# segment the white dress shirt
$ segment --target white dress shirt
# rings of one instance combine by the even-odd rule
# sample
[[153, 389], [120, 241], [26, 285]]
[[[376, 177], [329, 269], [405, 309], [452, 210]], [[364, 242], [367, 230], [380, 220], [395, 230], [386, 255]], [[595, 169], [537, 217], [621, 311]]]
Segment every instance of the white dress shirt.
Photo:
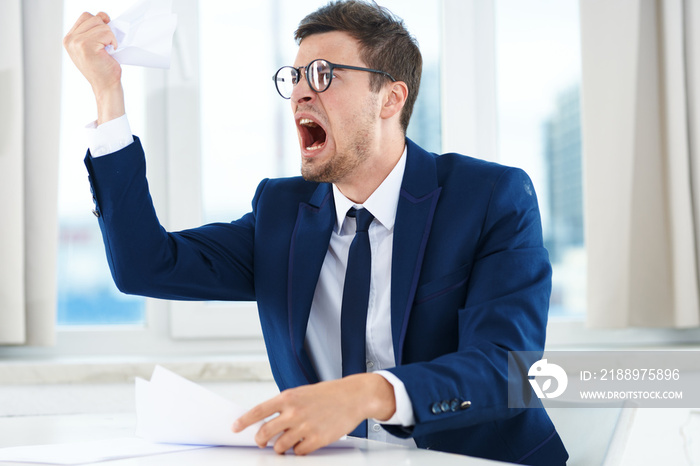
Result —
[[[349, 249], [355, 233], [355, 219], [345, 215], [351, 207], [368, 209], [375, 217], [369, 229], [372, 265], [366, 333], [367, 372], [376, 372], [393, 385], [396, 401], [396, 412], [392, 418], [381, 423], [406, 426], [413, 426], [415, 422], [411, 401], [403, 383], [391, 373], [384, 370], [395, 366], [392, 340], [390, 303], [391, 289], [391, 267], [394, 224], [406, 160], [406, 147], [393, 170], [363, 205], [354, 204], [333, 185], [333, 191], [337, 218], [314, 295], [307, 329], [305, 346], [321, 380], [334, 380], [342, 377], [340, 322], [342, 294]], [[94, 122], [86, 126], [88, 143], [91, 155], [97, 157], [115, 152], [133, 143], [133, 138], [127, 117], [123, 116], [98, 126]], [[369, 419], [368, 438], [387, 442], [415, 444], [412, 439], [402, 440], [387, 434], [378, 421]]]
[[[336, 210], [336, 221], [314, 295], [307, 327], [305, 345], [320, 380], [333, 380], [342, 377], [341, 334], [340, 325], [343, 289], [349, 249], [355, 234], [355, 218], [345, 216], [350, 208], [366, 208], [375, 217], [368, 230], [371, 250], [371, 274], [366, 333], [366, 348], [367, 372], [377, 372], [393, 385], [396, 402], [396, 411], [393, 417], [382, 423], [407, 426], [415, 424], [411, 401], [403, 383], [391, 373], [384, 370], [395, 366], [394, 353], [392, 341], [390, 304], [391, 296], [391, 270], [394, 224], [406, 161], [406, 148], [392, 172], [362, 205], [356, 204], [343, 195], [334, 184], [333, 191]], [[388, 434], [380, 425], [378, 421], [370, 419], [368, 427], [368, 438], [395, 443], [408, 443]]]

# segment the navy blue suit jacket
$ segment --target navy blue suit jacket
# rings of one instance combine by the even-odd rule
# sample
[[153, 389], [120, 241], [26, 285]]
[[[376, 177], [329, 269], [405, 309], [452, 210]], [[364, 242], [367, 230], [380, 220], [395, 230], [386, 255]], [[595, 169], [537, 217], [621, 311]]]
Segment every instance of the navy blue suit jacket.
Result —
[[[542, 241], [541, 222], [532, 182], [523, 171], [455, 154], [434, 155], [408, 140], [407, 162], [395, 221], [391, 286], [391, 324], [396, 367], [391, 370], [405, 383], [417, 421], [413, 428], [385, 427], [396, 436], [412, 436], [420, 447], [526, 464], [564, 465], [567, 454], [544, 409], [508, 409], [507, 351], [543, 351], [551, 283], [551, 267]], [[251, 212], [234, 222], [211, 224], [185, 231], [168, 233], [159, 224], [149, 194], [143, 150], [137, 137], [135, 143], [112, 155], [86, 159], [109, 264], [117, 286], [126, 293], [171, 299], [220, 300], [256, 300], [272, 371], [280, 390], [319, 381], [304, 344], [310, 307], [336, 215], [331, 186], [296, 178], [262, 180], [254, 197]]]

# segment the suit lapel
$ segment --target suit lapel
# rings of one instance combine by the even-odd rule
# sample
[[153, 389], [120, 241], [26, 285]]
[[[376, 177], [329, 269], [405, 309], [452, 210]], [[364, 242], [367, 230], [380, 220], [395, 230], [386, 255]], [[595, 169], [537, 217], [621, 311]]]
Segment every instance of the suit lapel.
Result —
[[437, 184], [437, 176], [434, 158], [407, 138], [408, 151], [405, 171], [398, 204], [394, 232], [392, 259], [391, 300], [391, 316], [392, 336], [396, 365], [401, 364], [405, 335], [423, 261], [424, 254], [431, 228], [433, 217], [441, 189]]
[[335, 218], [335, 213], [331, 185], [321, 183], [314, 193], [309, 203], [300, 203], [290, 249], [288, 272], [288, 318], [290, 337], [295, 358], [306, 378], [306, 383], [315, 383], [319, 380], [304, 346], [305, 336], [312, 302], [321, 268], [327, 251]]

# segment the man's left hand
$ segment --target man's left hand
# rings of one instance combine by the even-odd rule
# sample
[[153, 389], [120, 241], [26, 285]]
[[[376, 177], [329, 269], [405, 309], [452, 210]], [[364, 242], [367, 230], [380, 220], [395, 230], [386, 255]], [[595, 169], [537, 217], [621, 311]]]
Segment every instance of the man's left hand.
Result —
[[296, 455], [305, 455], [336, 441], [353, 430], [359, 423], [368, 418], [387, 420], [392, 417], [396, 409], [393, 386], [382, 375], [367, 373], [348, 376], [341, 379], [303, 386], [286, 390], [279, 395], [254, 407], [234, 422], [233, 431], [238, 433], [254, 423], [265, 420], [276, 413], [280, 414], [264, 423], [255, 436], [256, 443], [262, 448], [266, 447], [269, 441], [279, 435], [274, 444], [274, 450], [281, 455], [293, 447]]

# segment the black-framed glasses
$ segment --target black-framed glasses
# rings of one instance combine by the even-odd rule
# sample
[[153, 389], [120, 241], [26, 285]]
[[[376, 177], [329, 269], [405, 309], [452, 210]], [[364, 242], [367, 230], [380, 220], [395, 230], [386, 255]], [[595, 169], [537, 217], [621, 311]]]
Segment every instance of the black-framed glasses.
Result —
[[272, 77], [278, 92], [284, 99], [290, 99], [294, 88], [299, 82], [302, 68], [304, 69], [308, 85], [311, 89], [317, 93], [321, 93], [327, 90], [332, 81], [334, 69], [343, 69], [364, 71], [381, 74], [389, 78], [393, 82], [397, 81], [389, 73], [382, 71], [368, 68], [345, 65], [334, 64], [324, 59], [315, 59], [304, 67], [295, 68], [291, 66], [283, 66]]

